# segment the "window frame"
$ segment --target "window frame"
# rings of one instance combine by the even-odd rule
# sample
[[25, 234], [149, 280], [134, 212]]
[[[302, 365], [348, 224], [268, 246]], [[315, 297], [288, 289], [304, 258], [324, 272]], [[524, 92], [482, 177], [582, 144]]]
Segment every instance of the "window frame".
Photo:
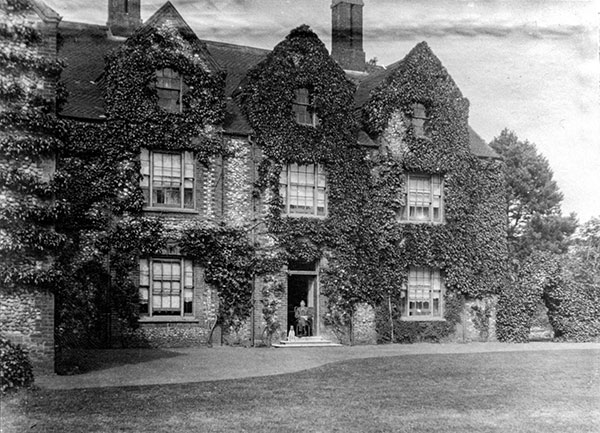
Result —
[[[322, 164], [313, 164], [301, 165], [296, 163], [292, 163], [284, 166], [280, 174], [279, 194], [283, 202], [283, 213], [288, 216], [293, 217], [326, 218], [328, 215], [328, 191], [326, 170]], [[301, 188], [312, 188], [312, 204], [310, 213], [296, 212], [292, 212], [291, 191], [294, 186]], [[298, 182], [296, 183], [292, 182], [292, 167], [297, 166], [299, 175], [301, 167], [309, 167], [313, 165], [313, 177], [314, 181], [312, 185], [307, 183], [305, 184]], [[321, 215], [319, 212], [319, 192], [321, 189], [323, 193], [323, 210]], [[323, 178], [323, 187], [318, 183], [321, 175]], [[285, 177], [285, 182], [282, 181]]]
[[[401, 320], [406, 321], [444, 321], [445, 305], [444, 300], [445, 292], [444, 276], [442, 270], [425, 267], [410, 267], [407, 274], [407, 278], [403, 285], [401, 293]], [[416, 284], [411, 291], [411, 281], [418, 279], [418, 272], [429, 274], [428, 284], [419, 286]], [[419, 291], [423, 291], [423, 287], [428, 287], [429, 298], [420, 297], [420, 299], [415, 296], [415, 307], [411, 309], [411, 293]], [[429, 307], [430, 313], [415, 315], [411, 312], [417, 311], [416, 302], [429, 302]], [[437, 313], [435, 313], [435, 300], [438, 299]]]
[[[155, 71], [156, 83], [156, 88], [158, 99], [158, 106], [163, 110], [170, 113], [183, 113], [183, 102], [184, 84], [183, 75], [173, 68], [166, 67]], [[171, 104], [167, 105], [161, 104], [161, 100], [165, 100], [168, 99], [160, 96], [161, 92], [178, 92], [178, 95], [176, 99], [176, 110], [169, 108]], [[178, 85], [177, 87], [165, 85], [170, 81], [174, 81], [178, 80]], [[169, 76], [165, 75], [165, 71], [170, 71], [173, 76]], [[168, 98], [169, 100], [173, 100], [176, 98]], [[164, 85], [161, 85], [161, 78]]]
[[[313, 98], [312, 93], [309, 88], [303, 87], [294, 90], [294, 98], [292, 102], [292, 111], [295, 117], [295, 122], [299, 125], [314, 127], [319, 126], [320, 122], [318, 117], [315, 112], [313, 104]], [[310, 122], [300, 121], [300, 113], [310, 116]], [[306, 93], [304, 101], [304, 94], [304, 93]]]
[[[138, 265], [139, 315], [141, 319], [177, 320], [194, 319], [196, 314], [194, 303], [197, 288], [195, 286], [195, 273], [193, 260], [185, 257], [161, 256], [139, 257]], [[178, 314], [159, 314], [158, 311], [168, 311], [168, 308], [154, 308], [154, 295], [155, 297], [154, 284], [155, 281], [177, 281], [173, 279], [169, 280], [165, 279], [155, 279], [154, 268], [154, 263], [169, 264], [177, 263], [180, 267], [179, 280], [180, 285], [179, 292], [179, 310]], [[190, 312], [186, 311], [188, 306], [190, 307]], [[166, 289], [160, 289], [161, 294]], [[144, 279], [144, 268], [146, 273]], [[145, 303], [146, 308], [142, 308]]]
[[424, 138], [428, 135], [426, 133], [427, 121], [430, 119], [427, 115], [427, 106], [420, 102], [414, 102], [411, 107], [412, 109], [410, 116], [412, 129], [415, 137], [420, 138]]
[[[142, 148], [140, 152], [141, 173], [140, 186], [144, 192], [145, 202], [145, 209], [152, 210], [163, 210], [183, 212], [194, 212], [196, 209], [196, 200], [197, 196], [196, 185], [197, 181], [196, 164], [195, 158], [193, 152], [184, 150], [182, 151], [172, 151], [154, 150]], [[155, 155], [179, 155], [180, 174], [178, 187], [179, 191], [179, 204], [160, 203], [154, 201], [154, 197], [156, 188], [154, 184], [156, 175], [155, 166], [156, 168]], [[191, 200], [186, 200], [186, 191], [191, 191]]]
[[[412, 173], [406, 173], [405, 178], [404, 192], [403, 193], [404, 204], [398, 212], [398, 220], [403, 223], [428, 224], [443, 224], [445, 221], [444, 201], [445, 197], [444, 192], [444, 176], [440, 174]], [[411, 196], [422, 194], [417, 191], [411, 191], [411, 180], [428, 179], [429, 187], [428, 218], [424, 219], [415, 217], [411, 217]], [[439, 217], [435, 219], [434, 205], [437, 198], [439, 201]], [[439, 196], [436, 192], [436, 186], [435, 182], [436, 178], [438, 181]], [[419, 207], [423, 208], [424, 206], [412, 206], [416, 208]]]

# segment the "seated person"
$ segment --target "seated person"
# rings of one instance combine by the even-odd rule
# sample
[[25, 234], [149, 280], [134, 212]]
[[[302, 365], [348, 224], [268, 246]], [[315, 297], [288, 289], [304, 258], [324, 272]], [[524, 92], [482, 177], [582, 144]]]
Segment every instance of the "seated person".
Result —
[[312, 308], [306, 306], [305, 302], [306, 301], [302, 300], [299, 307], [295, 307], [295, 316], [297, 320], [298, 336], [302, 335], [306, 336], [310, 335], [312, 326]]

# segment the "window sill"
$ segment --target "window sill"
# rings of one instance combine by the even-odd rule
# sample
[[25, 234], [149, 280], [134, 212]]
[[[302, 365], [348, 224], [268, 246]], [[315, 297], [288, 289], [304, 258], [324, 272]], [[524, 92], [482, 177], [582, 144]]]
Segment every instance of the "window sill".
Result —
[[288, 214], [282, 213], [282, 217], [291, 218], [309, 218], [325, 220], [328, 216], [326, 215], [322, 215], [302, 214]]
[[419, 317], [402, 317], [401, 316], [400, 321], [413, 322], [445, 322], [446, 320], [445, 318], [441, 317], [421, 316], [417, 316]]
[[148, 317], [144, 316], [139, 318], [138, 323], [142, 324], [145, 323], [199, 323], [199, 319], [192, 317], [170, 316], [158, 316]]
[[143, 207], [142, 211], [146, 212], [169, 213], [192, 214], [199, 214], [199, 211], [198, 211], [194, 209], [174, 208], [164, 207]]
[[401, 224], [415, 224], [420, 225], [424, 224], [433, 225], [444, 225], [445, 221], [438, 222], [434, 221], [422, 221], [406, 220], [398, 219], [397, 222]]

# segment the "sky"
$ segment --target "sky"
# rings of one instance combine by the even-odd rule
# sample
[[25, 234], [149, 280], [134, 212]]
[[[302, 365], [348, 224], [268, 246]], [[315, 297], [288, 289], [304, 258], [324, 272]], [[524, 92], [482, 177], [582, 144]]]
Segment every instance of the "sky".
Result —
[[[426, 41], [444, 65], [470, 103], [470, 124], [488, 143], [506, 127], [515, 132], [520, 139], [535, 143], [539, 152], [547, 158], [564, 198], [562, 205], [563, 214], [576, 212], [581, 222], [600, 215], [600, 66], [598, 45], [600, 17], [600, 0], [364, 0], [364, 48], [368, 60], [376, 57], [379, 65], [387, 65], [401, 59], [419, 42]], [[330, 49], [331, 19], [330, 0], [170, 0], [200, 38], [271, 49], [294, 28], [307, 23]], [[108, 0], [44, 0], [67, 21], [77, 21], [106, 24]], [[148, 19], [166, 0], [142, 0], [142, 19]]]

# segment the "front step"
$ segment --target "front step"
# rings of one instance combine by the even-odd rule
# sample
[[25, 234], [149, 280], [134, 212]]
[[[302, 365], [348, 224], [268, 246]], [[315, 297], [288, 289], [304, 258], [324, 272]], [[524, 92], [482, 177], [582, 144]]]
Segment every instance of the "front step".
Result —
[[340, 344], [334, 343], [319, 336], [311, 336], [313, 337], [308, 337], [296, 338], [294, 341], [282, 340], [278, 343], [272, 344], [272, 347], [281, 348], [289, 348], [312, 347], [340, 347]]

